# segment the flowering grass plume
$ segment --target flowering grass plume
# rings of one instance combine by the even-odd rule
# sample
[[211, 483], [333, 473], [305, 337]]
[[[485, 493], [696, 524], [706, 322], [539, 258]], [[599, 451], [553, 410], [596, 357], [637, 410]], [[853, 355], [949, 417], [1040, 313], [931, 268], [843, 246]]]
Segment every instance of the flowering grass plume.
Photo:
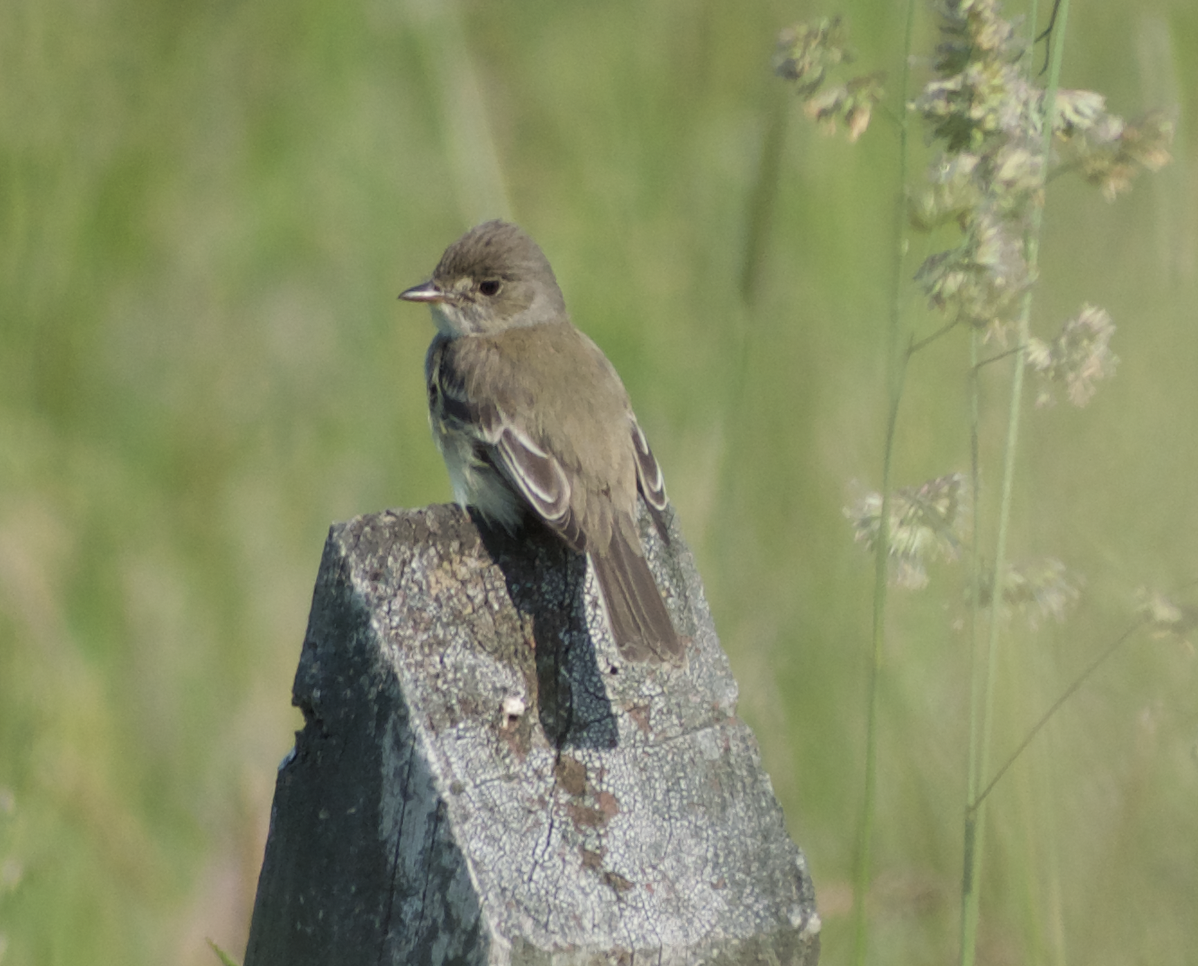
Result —
[[1020, 65], [1026, 46], [1011, 24], [1000, 16], [998, 4], [987, 0], [941, 0], [936, 7], [943, 35], [933, 64], [936, 74], [910, 106], [928, 123], [932, 139], [944, 145], [929, 172], [929, 187], [911, 206], [911, 223], [925, 231], [951, 222], [959, 226], [962, 237], [959, 246], [929, 256], [915, 275], [931, 304], [957, 322], [982, 329], [987, 337], [1003, 336], [1017, 315], [1023, 294], [1033, 281], [1024, 253], [1029, 207], [1039, 199], [1045, 177], [1040, 146], [1039, 94]]
[[910, 205], [911, 224], [920, 231], [956, 223], [963, 237], [957, 247], [928, 256], [915, 276], [932, 306], [954, 321], [981, 328], [987, 338], [1004, 338], [1021, 307], [1023, 295], [1035, 279], [1025, 257], [1031, 207], [1042, 204], [1044, 183], [1059, 172], [1076, 171], [1110, 198], [1127, 189], [1138, 170], [1156, 170], [1168, 162], [1173, 126], [1163, 114], [1151, 113], [1130, 123], [1107, 111], [1104, 97], [1091, 91], [1058, 90], [1052, 157], [1043, 157], [1044, 94], [1022, 65], [1027, 46], [1010, 21], [1003, 19], [998, 0], [940, 0], [936, 6], [943, 38], [935, 53], [935, 76], [909, 106], [928, 123], [932, 140], [943, 145], [929, 172], [929, 185]]
[[[1033, 628], [1037, 627], [1042, 619], [1050, 618], [1062, 623], [1079, 601], [1084, 580], [1082, 576], [1071, 571], [1059, 560], [1049, 557], [1005, 568], [1002, 584], [1001, 604], [1004, 615], [1018, 614], [1024, 617]], [[983, 572], [979, 587], [979, 603], [984, 607], [992, 606], [994, 595], [994, 575], [992, 570]]]
[[[963, 474], [955, 473], [928, 481], [917, 487], [903, 488], [896, 491], [890, 500], [889, 545], [890, 558], [894, 565], [890, 578], [899, 586], [917, 590], [928, 584], [927, 564], [936, 559], [957, 560], [967, 535], [969, 514]], [[874, 492], [866, 495], [844, 511], [853, 526], [855, 540], [864, 544], [871, 553], [875, 551], [881, 518], [882, 495]]]
[[1086, 406], [1096, 391], [1095, 382], [1112, 376], [1118, 360], [1109, 347], [1115, 327], [1106, 311], [1086, 304], [1079, 314], [1066, 322], [1061, 331], [1050, 343], [1032, 336], [1026, 348], [1028, 365], [1042, 380], [1035, 405], [1042, 406], [1054, 402], [1053, 387], [1063, 386], [1071, 403], [1079, 407]]
[[803, 100], [805, 113], [832, 132], [836, 130], [838, 119], [846, 125], [850, 142], [856, 141], [869, 125], [873, 108], [883, 96], [882, 73], [853, 76], [843, 83], [821, 89], [830, 70], [853, 61], [855, 56], [847, 44], [847, 30], [838, 16], [794, 25], [783, 30], [779, 36], [773, 63], [775, 73], [794, 83], [796, 91]]
[[1171, 160], [1170, 148], [1173, 135], [1173, 123], [1163, 112], [1153, 111], [1129, 122], [1106, 112], [1104, 98], [1097, 93], [1085, 91], [1060, 91], [1058, 95], [1059, 122], [1057, 132], [1062, 148], [1062, 169], [1076, 169], [1087, 182], [1100, 188], [1105, 198], [1110, 201], [1129, 189], [1135, 176], [1140, 170], [1157, 171]]
[[1145, 622], [1153, 635], [1158, 638], [1176, 640], [1192, 651], [1193, 647], [1191, 639], [1198, 624], [1198, 609], [1176, 603], [1171, 597], [1161, 592], [1140, 587], [1136, 592], [1136, 607], [1138, 616]]

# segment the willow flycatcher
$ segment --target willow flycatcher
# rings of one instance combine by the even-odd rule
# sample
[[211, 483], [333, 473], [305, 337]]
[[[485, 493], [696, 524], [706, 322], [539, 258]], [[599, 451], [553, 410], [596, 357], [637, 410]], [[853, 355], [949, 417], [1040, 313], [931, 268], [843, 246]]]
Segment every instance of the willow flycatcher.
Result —
[[551, 529], [573, 550], [588, 554], [597, 578], [612, 635], [623, 658], [632, 661], [676, 661], [684, 650], [646, 560], [635, 522], [638, 490], [655, 516], [667, 507], [663, 476], [634, 415], [627, 392], [613, 366], [594, 342], [572, 324], [550, 264], [537, 244], [516, 225], [493, 220], [471, 230], [447, 248], [429, 281], [402, 292], [401, 299], [429, 304], [437, 331], [426, 356], [425, 371], [433, 435], [447, 466], [457, 503], [475, 507], [487, 521], [514, 532], [529, 512]]

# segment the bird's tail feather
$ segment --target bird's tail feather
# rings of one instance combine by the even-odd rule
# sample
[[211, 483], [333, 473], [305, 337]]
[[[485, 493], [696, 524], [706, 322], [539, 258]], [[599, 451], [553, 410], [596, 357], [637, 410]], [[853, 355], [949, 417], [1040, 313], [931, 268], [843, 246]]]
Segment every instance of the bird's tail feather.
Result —
[[617, 526], [613, 532], [611, 542], [605, 553], [591, 552], [591, 558], [606, 608], [609, 625], [621, 657], [629, 661], [650, 661], [656, 663], [677, 663], [683, 652], [683, 642], [675, 631], [669, 614], [652, 573], [639, 547], [632, 546]]

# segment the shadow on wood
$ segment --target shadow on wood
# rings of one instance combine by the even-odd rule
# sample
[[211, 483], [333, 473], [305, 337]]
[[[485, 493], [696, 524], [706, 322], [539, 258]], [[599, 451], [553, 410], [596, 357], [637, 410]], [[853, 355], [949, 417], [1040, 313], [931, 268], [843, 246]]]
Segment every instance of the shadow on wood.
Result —
[[543, 534], [485, 534], [457, 507], [366, 515], [330, 529], [293, 692], [306, 724], [280, 768], [245, 966], [481, 964], [547, 966], [641, 962], [815, 966], [820, 923], [804, 858], [788, 837], [753, 735], [735, 716], [736, 686], [713, 629], [694, 564], [671, 517], [667, 547], [645, 513], [639, 521], [646, 550], [679, 632], [691, 639], [685, 666], [626, 664], [617, 656], [586, 561]]
[[548, 740], [557, 747], [615, 748], [619, 736], [615, 718], [599, 669], [592, 640], [586, 631], [585, 588], [587, 573], [586, 557], [570, 550], [547, 529], [529, 521], [516, 538], [499, 529], [491, 529], [471, 512], [471, 518], [488, 553], [504, 575], [508, 596], [531, 630], [537, 682], [536, 693], [540, 724]]

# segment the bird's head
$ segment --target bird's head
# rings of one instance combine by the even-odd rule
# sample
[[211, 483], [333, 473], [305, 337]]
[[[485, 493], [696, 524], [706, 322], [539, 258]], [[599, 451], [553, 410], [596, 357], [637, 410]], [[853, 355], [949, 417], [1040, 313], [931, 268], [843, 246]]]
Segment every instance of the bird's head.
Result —
[[511, 328], [566, 320], [564, 300], [548, 261], [537, 244], [517, 226], [503, 221], [490, 221], [475, 227], [448, 247], [428, 282], [401, 292], [400, 299], [429, 303], [437, 329], [451, 338], [492, 334]]

